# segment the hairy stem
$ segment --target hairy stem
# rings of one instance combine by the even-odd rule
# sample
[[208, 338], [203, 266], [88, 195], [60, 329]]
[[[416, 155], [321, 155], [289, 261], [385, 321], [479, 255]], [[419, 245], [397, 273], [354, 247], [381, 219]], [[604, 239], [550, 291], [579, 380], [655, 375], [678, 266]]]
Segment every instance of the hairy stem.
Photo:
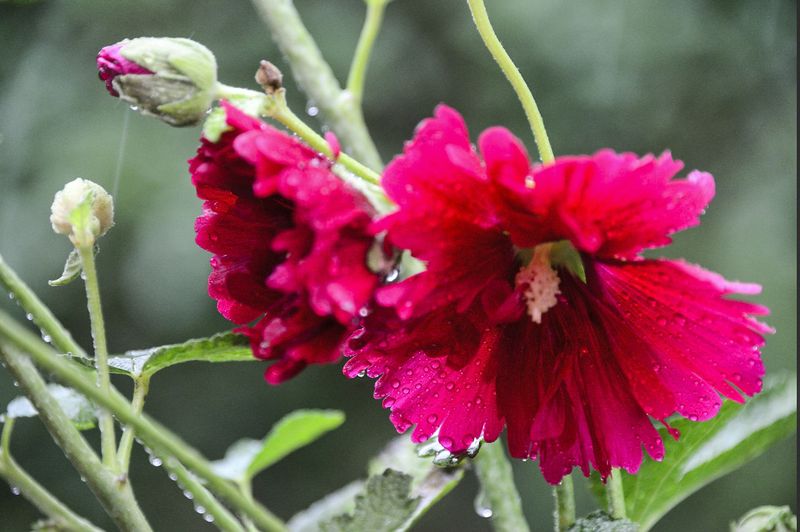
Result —
[[[126, 426], [120, 441], [119, 448], [117, 453], [120, 466], [122, 472], [127, 473], [129, 469], [130, 460], [133, 444], [135, 437], [135, 429], [130, 426]], [[134, 381], [134, 388], [131, 406], [136, 413], [142, 413], [145, 401], [149, 388], [149, 376], [141, 376]]]
[[6, 479], [13, 490], [23, 496], [41, 512], [55, 523], [59, 530], [67, 530], [71, 532], [102, 532], [102, 530], [74, 512], [50, 493], [16, 463], [10, 453], [10, 440], [13, 427], [14, 419], [10, 418], [5, 420], [2, 436], [2, 448], [0, 452], [0, 475]]
[[50, 337], [50, 342], [60, 351], [84, 358], [88, 358], [87, 354], [75, 341], [71, 335], [42, 302], [24, 281], [19, 278], [16, 273], [3, 259], [0, 254], [0, 283], [9, 293], [32, 318], [32, 320], [44, 333]]
[[165, 469], [171, 473], [179, 484], [184, 489], [191, 493], [192, 497], [196, 504], [203, 507], [208, 515], [213, 516], [215, 525], [221, 530], [228, 532], [244, 532], [244, 528], [234, 515], [229, 512], [197, 479], [192, 473], [185, 468], [182, 464], [172, 457], [167, 457], [163, 462]]
[[533, 133], [542, 162], [549, 163], [555, 159], [544, 124], [542, 116], [530, 90], [523, 77], [502, 45], [491, 24], [483, 0], [467, 0], [477, 29], [485, 45], [511, 84], [521, 103]]
[[135, 428], [140, 439], [153, 449], [159, 449], [160, 453], [173, 456], [194, 473], [206, 481], [209, 488], [229, 503], [232, 507], [251, 518], [261, 528], [268, 531], [285, 531], [284, 523], [261, 505], [244, 497], [234, 485], [214, 473], [209, 462], [205, 458], [166, 427], [146, 415], [135, 412], [130, 403], [113, 386], [108, 394], [104, 394], [87, 375], [84, 370], [64, 359], [59, 357], [42, 341], [4, 313], [0, 311], [0, 338], [4, 338], [28, 354], [39, 366], [55, 375], [59, 380], [72, 387], [100, 406], [114, 413], [120, 421]]
[[513, 479], [512, 469], [503, 449], [503, 443], [499, 441], [494, 443], [483, 445], [475, 461], [476, 472], [482, 488], [488, 500], [492, 513], [491, 521], [493, 529], [499, 532], [523, 532], [530, 531], [522, 511], [521, 500]]
[[576, 512], [573, 482], [571, 475], [566, 475], [562, 480], [560, 484], [556, 485], [553, 490], [556, 508], [555, 515], [555, 530], [559, 532], [563, 532], [569, 529], [576, 521]]
[[349, 73], [347, 84], [347, 88], [359, 106], [362, 100], [367, 69], [373, 45], [381, 26], [385, 9], [389, 0], [366, 0], [367, 6], [366, 18], [358, 41]]
[[[77, 248], [82, 264], [84, 278], [94, 346], [95, 364], [97, 372], [97, 386], [104, 394], [108, 394], [110, 389], [110, 374], [108, 364], [108, 353], [104, 321], [100, 296], [99, 285], [92, 246], [83, 246]], [[101, 447], [103, 462], [106, 466], [115, 471], [119, 471], [119, 465], [116, 455], [116, 441], [114, 420], [111, 413], [103, 408], [98, 416], [101, 436]]]
[[119, 477], [106, 468], [49, 392], [43, 379], [28, 357], [19, 350], [29, 351], [4, 332], [11, 328], [24, 335], [30, 343], [37, 343], [42, 356], [50, 361], [52, 366], [69, 368], [70, 373], [78, 377], [100, 396], [104, 396], [84, 371], [60, 356], [4, 313], [0, 313], [0, 337], [11, 341], [0, 341], [0, 357], [13, 377], [17, 380], [37, 410], [40, 418], [58, 446], [62, 449], [68, 459], [86, 482], [105, 510], [121, 531], [144, 532], [152, 530], [134, 497], [131, 487], [125, 477]]
[[605, 491], [609, 514], [615, 519], [625, 519], [627, 515], [626, 511], [624, 493], [620, 471], [617, 469], [613, 469], [606, 482]]
[[294, 78], [319, 110], [324, 121], [341, 139], [346, 150], [371, 168], [382, 169], [382, 161], [366, 127], [360, 105], [354, 95], [346, 90], [342, 90], [330, 67], [324, 59], [316, 43], [304, 25], [291, 0], [252, 0], [257, 11], [268, 27], [273, 38], [290, 65]]

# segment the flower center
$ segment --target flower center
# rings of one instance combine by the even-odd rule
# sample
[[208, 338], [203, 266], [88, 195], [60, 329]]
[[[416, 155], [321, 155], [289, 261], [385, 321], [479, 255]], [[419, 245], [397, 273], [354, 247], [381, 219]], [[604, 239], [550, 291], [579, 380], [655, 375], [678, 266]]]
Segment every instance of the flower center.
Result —
[[560, 280], [558, 274], [551, 266], [550, 254], [553, 244], [542, 244], [534, 248], [532, 260], [518, 272], [515, 279], [517, 286], [522, 289], [522, 293], [526, 303], [527, 311], [534, 323], [541, 323], [542, 315], [557, 304], [557, 296], [560, 292], [559, 286]]

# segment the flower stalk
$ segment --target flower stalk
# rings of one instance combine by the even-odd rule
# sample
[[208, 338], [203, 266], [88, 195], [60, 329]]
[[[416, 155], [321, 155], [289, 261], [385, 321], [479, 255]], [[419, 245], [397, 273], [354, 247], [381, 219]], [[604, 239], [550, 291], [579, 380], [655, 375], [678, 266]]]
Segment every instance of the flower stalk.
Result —
[[[95, 365], [97, 372], [97, 385], [101, 392], [107, 395], [110, 390], [110, 373], [108, 363], [108, 353], [104, 321], [100, 296], [98, 279], [92, 246], [79, 246], [78, 251], [82, 265], [94, 347]], [[120, 471], [120, 465], [117, 460], [115, 428], [113, 417], [110, 411], [102, 409], [99, 415], [99, 425], [101, 436], [101, 447], [103, 463], [113, 471]]]
[[627, 516], [621, 474], [619, 469], [613, 469], [607, 480], [605, 488], [606, 498], [608, 506], [608, 513], [615, 519], [625, 519]]
[[511, 465], [504, 451], [502, 442], [498, 442], [483, 445], [475, 461], [476, 473], [491, 509], [492, 513], [491, 520], [492, 526], [496, 532], [525, 532], [529, 529], [522, 510], [521, 499], [514, 483]]
[[374, 43], [380, 29], [387, 4], [391, 0], [365, 0], [367, 7], [366, 17], [356, 48], [350, 69], [347, 84], [347, 89], [359, 106], [362, 100], [367, 68]]
[[544, 124], [543, 118], [530, 89], [518, 69], [498, 38], [491, 24], [483, 0], [467, 0], [476, 27], [485, 45], [511, 84], [521, 103], [534, 136], [542, 162], [546, 164], [554, 161], [554, 155]]
[[559, 484], [554, 487], [553, 492], [555, 500], [556, 509], [555, 514], [555, 530], [558, 532], [565, 532], [576, 522], [576, 512], [573, 482], [571, 475], [566, 475]]
[[54, 522], [59, 530], [98, 532], [103, 531], [84, 518], [76, 514], [42, 486], [21, 467], [16, 462], [10, 454], [10, 441], [14, 423], [14, 418], [7, 418], [2, 431], [0, 447], [0, 476], [4, 477], [16, 492], [22, 495], [46, 516]]
[[[129, 469], [130, 460], [134, 439], [135, 441], [135, 429], [130, 426], [126, 426], [121, 437], [117, 454], [121, 472], [127, 473]], [[149, 389], [149, 376], [140, 376], [134, 380], [134, 387], [131, 405], [134, 411], [138, 413], [142, 412], [147, 394]]]

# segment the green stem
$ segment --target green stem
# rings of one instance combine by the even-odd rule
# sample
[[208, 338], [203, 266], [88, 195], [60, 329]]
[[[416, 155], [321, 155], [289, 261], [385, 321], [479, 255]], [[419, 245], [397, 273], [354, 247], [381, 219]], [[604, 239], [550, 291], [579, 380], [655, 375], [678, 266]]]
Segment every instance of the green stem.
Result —
[[213, 516], [215, 525], [221, 530], [228, 532], [243, 532], [245, 530], [236, 518], [198, 481], [196, 477], [179, 462], [173, 458], [168, 457], [162, 461], [165, 469], [172, 474], [180, 486], [191, 493], [192, 497], [196, 504], [202, 506], [209, 515]]
[[5, 422], [2, 434], [2, 449], [0, 453], [0, 476], [4, 477], [16, 492], [23, 496], [45, 515], [55, 522], [57, 530], [68, 530], [72, 532], [101, 532], [103, 531], [84, 518], [76, 514], [49, 492], [17, 464], [10, 454], [10, 439], [13, 428], [14, 418], [7, 418]]
[[554, 155], [544, 125], [543, 119], [531, 92], [523, 77], [502, 45], [491, 24], [483, 0], [467, 0], [477, 29], [485, 45], [511, 84], [521, 103], [533, 133], [541, 159], [545, 164], [554, 161]]
[[493, 529], [498, 532], [523, 532], [530, 531], [522, 511], [521, 500], [513, 479], [512, 469], [503, 449], [503, 443], [499, 441], [494, 443], [483, 445], [475, 461], [476, 474], [492, 511], [491, 521]]
[[268, 531], [285, 531], [284, 523], [261, 505], [244, 497], [235, 486], [215, 474], [209, 462], [198, 452], [163, 425], [153, 420], [149, 416], [135, 412], [131, 405], [113, 386], [108, 394], [104, 394], [87, 376], [85, 371], [56, 355], [48, 346], [3, 312], [0, 312], [0, 338], [5, 338], [16, 346], [30, 355], [37, 365], [56, 376], [59, 380], [75, 389], [100, 406], [114, 413], [121, 422], [134, 427], [140, 439], [153, 449], [158, 449], [166, 455], [171, 455], [200, 477], [206, 481], [209, 488], [225, 500], [233, 507], [250, 517], [261, 528]]
[[98, 396], [105, 397], [92, 381], [86, 377], [85, 371], [61, 357], [35, 336], [4, 313], [0, 312], [0, 337], [9, 339], [12, 343], [0, 342], [0, 358], [6, 365], [9, 372], [20, 384], [36, 409], [43, 423], [65, 455], [82, 477], [117, 527], [124, 531], [143, 532], [152, 530], [136, 501], [129, 483], [106, 468], [47, 389], [45, 382], [28, 357], [18, 350], [30, 351], [5, 332], [14, 329], [14, 335], [24, 337], [27, 344], [37, 345], [40, 356], [49, 362], [41, 366], [68, 368], [69, 373], [87, 384]]
[[[129, 469], [130, 460], [133, 444], [135, 437], [135, 429], [130, 426], [126, 426], [121, 437], [118, 451], [117, 453], [121, 471], [126, 474]], [[149, 376], [143, 375], [134, 380], [134, 388], [131, 406], [136, 413], [142, 413], [145, 401], [149, 388]]]
[[303, 24], [294, 6], [293, 0], [251, 0], [290, 66], [294, 77], [298, 84], [315, 104], [325, 122], [338, 135], [347, 151], [371, 168], [382, 169], [382, 161], [366, 127], [360, 105], [354, 95], [348, 91], [342, 90], [330, 67], [324, 59], [315, 41]]
[[[252, 483], [249, 478], [239, 483], [240, 490], [244, 496], [251, 500], [253, 499], [252, 490]], [[248, 532], [258, 532], [252, 521], [244, 517], [243, 522]]]
[[609, 476], [606, 483], [605, 489], [608, 511], [613, 519], [624, 519], [627, 517], [622, 480], [619, 469], [614, 469]]
[[381, 26], [385, 9], [389, 0], [366, 0], [367, 6], [366, 18], [358, 41], [349, 73], [347, 84], [347, 89], [359, 105], [362, 100], [367, 68], [372, 48]]
[[84, 358], [89, 358], [85, 351], [75, 341], [72, 336], [35, 294], [25, 282], [21, 280], [0, 255], [0, 284], [13, 295], [23, 309], [32, 317], [32, 321], [50, 338], [50, 342], [60, 351]]
[[[93, 246], [83, 246], [77, 248], [81, 261], [88, 305], [94, 347], [95, 365], [97, 372], [97, 385], [103, 394], [108, 394], [110, 389], [110, 373], [108, 365], [108, 351], [99, 288], [98, 277], [95, 264]], [[119, 465], [116, 455], [116, 442], [114, 421], [111, 413], [103, 408], [98, 416], [101, 436], [101, 447], [103, 463], [113, 471], [119, 471]]]
[[562, 480], [560, 484], [556, 485], [553, 490], [556, 508], [555, 517], [555, 527], [556, 531], [561, 532], [568, 530], [576, 521], [576, 512], [573, 482], [571, 475], [566, 475]]
[[[286, 103], [283, 92], [270, 96], [252, 90], [218, 84], [217, 91], [217, 97], [234, 100], [247, 98], [263, 100], [261, 107], [263, 116], [276, 120], [294, 133], [315, 150], [329, 158], [333, 159], [333, 154], [327, 140], [320, 135], [293, 113]], [[379, 174], [352, 157], [341, 152], [335, 161], [364, 181], [373, 185], [378, 185], [380, 181]]]

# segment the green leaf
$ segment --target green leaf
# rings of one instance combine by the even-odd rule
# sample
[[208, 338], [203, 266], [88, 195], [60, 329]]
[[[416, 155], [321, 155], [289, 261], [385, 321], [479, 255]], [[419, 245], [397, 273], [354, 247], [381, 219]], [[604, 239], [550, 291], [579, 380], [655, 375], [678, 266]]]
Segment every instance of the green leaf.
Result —
[[167, 345], [143, 350], [128, 351], [124, 354], [110, 357], [109, 364], [112, 372], [127, 375], [135, 379], [143, 377], [148, 378], [160, 370], [177, 364], [196, 361], [211, 362], [251, 361], [256, 360], [253, 356], [246, 337], [232, 333], [220, 333], [208, 338], [193, 339], [180, 344]]
[[569, 528], [567, 532], [637, 532], [640, 530], [638, 525], [626, 519], [613, 519], [610, 515], [603, 511], [598, 510], [589, 514], [585, 517], [577, 519], [576, 523]]
[[[50, 393], [79, 431], [95, 428], [97, 415], [96, 408], [85, 397], [74, 390], [51, 382], [47, 387]], [[34, 417], [38, 415], [38, 411], [26, 396], [19, 396], [8, 403], [4, 418], [13, 418]]]
[[218, 475], [240, 483], [247, 482], [262, 471], [296, 450], [313, 442], [326, 433], [340, 426], [346, 420], [343, 412], [332, 410], [299, 410], [289, 414], [276, 423], [263, 440], [243, 439], [236, 442], [227, 450], [224, 458], [212, 463], [212, 467]]
[[419, 503], [419, 498], [411, 498], [411, 491], [412, 477], [391, 469], [386, 469], [382, 474], [373, 476], [368, 479], [363, 492], [355, 498], [355, 508], [352, 514], [343, 514], [335, 517], [331, 520], [321, 523], [321, 531], [326, 532], [392, 532], [404, 529], [404, 525], [412, 516]]
[[764, 391], [743, 405], [727, 400], [716, 417], [705, 422], [694, 422], [684, 419], [677, 419], [671, 424], [681, 432], [681, 440], [675, 441], [661, 429], [667, 455], [662, 463], [646, 460], [636, 475], [622, 474], [628, 517], [641, 525], [641, 530], [645, 532], [670, 510], [687, 497], [712, 481], [732, 471], [758, 456], [774, 443], [790, 435], [796, 430], [797, 390], [796, 375], [783, 375], [766, 380]]
[[[388, 444], [380, 454], [370, 461], [368, 468], [369, 476], [360, 495], [349, 492], [349, 498], [342, 494], [341, 499], [332, 496], [334, 501], [339, 500], [342, 506], [337, 509], [326, 503], [328, 496], [296, 516], [289, 522], [291, 532], [304, 532], [312, 530], [352, 531], [359, 530], [380, 530], [402, 531], [407, 530], [415, 523], [437, 502], [453, 489], [463, 477], [463, 468], [442, 468], [434, 466], [430, 458], [421, 458], [415, 445], [406, 437], [400, 436]], [[385, 496], [388, 487], [397, 488], [401, 482], [396, 475], [408, 476], [408, 489], [390, 499]], [[362, 515], [366, 510], [383, 512], [376, 516]], [[373, 493], [377, 488], [380, 492], [378, 497]], [[334, 511], [340, 515], [330, 518]], [[394, 480], [385, 480], [387, 474]], [[294, 528], [291, 523], [297, 523], [298, 527]]]
[[70, 253], [65, 263], [63, 272], [59, 278], [47, 282], [51, 286], [63, 286], [69, 284], [80, 276], [82, 269], [82, 265], [79, 253], [78, 253], [77, 249], [73, 249]]
[[287, 527], [290, 532], [319, 532], [321, 522], [330, 520], [343, 513], [351, 513], [355, 508], [356, 497], [363, 491], [365, 484], [361, 479], [350, 483], [339, 489], [327, 495], [304, 510], [294, 515], [287, 523]]

